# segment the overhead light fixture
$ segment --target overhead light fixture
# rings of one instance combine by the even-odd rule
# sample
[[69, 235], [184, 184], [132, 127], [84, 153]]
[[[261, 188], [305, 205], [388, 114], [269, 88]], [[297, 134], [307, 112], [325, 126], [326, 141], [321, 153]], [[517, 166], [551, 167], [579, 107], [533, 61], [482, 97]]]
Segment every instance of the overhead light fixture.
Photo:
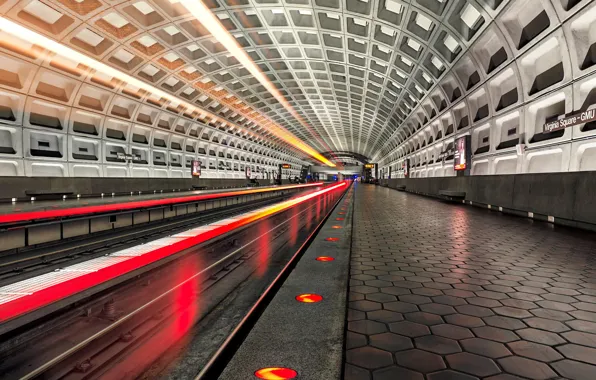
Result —
[[[145, 82], [135, 78], [71, 48], [20, 25], [0, 15], [0, 30], [18, 39], [44, 48], [69, 61], [74, 61], [91, 68], [102, 75], [114, 78], [126, 83], [130, 86], [147, 91], [156, 97], [162, 98], [176, 105], [182, 105], [186, 107], [190, 113], [197, 112], [215, 121], [225, 120], [220, 117], [210, 112], [195, 106], [163, 91]], [[334, 166], [332, 163], [309, 146], [289, 132], [278, 128], [272, 128], [269, 123], [259, 125], [277, 137], [294, 147], [323, 163], [330, 166]], [[243, 128], [232, 123], [231, 126]]]
[[[180, 0], [180, 2], [213, 36], [216, 40], [224, 46], [274, 97], [300, 124], [310, 131], [316, 137], [317, 135], [301, 116], [297, 112], [274, 85], [259, 68], [231, 34], [227, 30], [221, 23], [216, 15], [206, 6], [202, 0]], [[289, 143], [297, 147], [328, 166], [334, 167], [337, 166], [321, 155], [301, 140], [280, 126], [274, 125], [278, 130], [277, 134], [285, 135]], [[322, 144], [331, 150], [323, 141]]]

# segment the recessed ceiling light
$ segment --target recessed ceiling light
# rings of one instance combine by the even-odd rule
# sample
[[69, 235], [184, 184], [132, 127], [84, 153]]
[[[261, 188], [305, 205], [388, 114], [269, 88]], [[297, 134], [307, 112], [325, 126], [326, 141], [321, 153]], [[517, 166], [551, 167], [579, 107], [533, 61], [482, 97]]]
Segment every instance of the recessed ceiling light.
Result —
[[431, 61], [436, 68], [440, 70], [444, 67], [443, 63], [435, 56], [433, 56], [431, 60]]
[[452, 52], [455, 52], [456, 50], [459, 46], [458, 42], [450, 35], [448, 34], [444, 40], [444, 43], [447, 48]]
[[478, 20], [481, 16], [480, 12], [472, 5], [468, 3], [463, 10], [461, 14], [461, 18], [466, 25], [472, 30], [474, 26]]
[[401, 13], [402, 9], [402, 5], [396, 1], [394, 0], [386, 0], [385, 3], [385, 8], [389, 11], [393, 12], [394, 13]]
[[425, 30], [428, 31], [432, 25], [432, 21], [430, 19], [419, 13], [418, 14], [415, 20], [416, 24]]
[[119, 29], [126, 25], [130, 24], [129, 23], [128, 21], [117, 13], [116, 12], [112, 12], [107, 15], [103, 17], [103, 20], [107, 22], [113, 26]]
[[137, 10], [145, 15], [147, 15], [153, 12], [154, 12], [154, 10], [150, 5], [143, 1], [141, 1], [134, 4], [133, 5]]
[[411, 48], [415, 50], [417, 53], [421, 48], [421, 44], [417, 42], [411, 38], [407, 38], [407, 45]]
[[140, 37], [137, 41], [141, 44], [146, 47], [150, 47], [154, 45], [157, 41], [151, 37], [147, 35]]

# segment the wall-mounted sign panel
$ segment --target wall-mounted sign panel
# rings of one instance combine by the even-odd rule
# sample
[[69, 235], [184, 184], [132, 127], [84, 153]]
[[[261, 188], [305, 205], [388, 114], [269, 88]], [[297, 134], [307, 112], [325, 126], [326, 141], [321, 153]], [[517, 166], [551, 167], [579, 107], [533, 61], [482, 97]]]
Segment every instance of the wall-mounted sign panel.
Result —
[[365, 169], [374, 169], [376, 164], [372, 163], [368, 163], [370, 164], [366, 164], [364, 165]]
[[191, 173], [193, 177], [200, 177], [201, 173], [201, 162], [197, 160], [192, 160], [191, 163]]
[[591, 109], [577, 114], [556, 120], [543, 124], [543, 132], [548, 133], [563, 129], [577, 125], [591, 122], [596, 121], [596, 109]]
[[471, 136], [467, 135], [458, 138], [455, 140], [454, 163], [454, 170], [459, 171], [465, 171], [469, 172], [469, 168], [471, 159]]
[[282, 169], [290, 169], [292, 168], [290, 164], [282, 164]]
[[409, 178], [410, 161], [409, 159], [405, 159], [402, 165], [404, 176], [405, 178]]

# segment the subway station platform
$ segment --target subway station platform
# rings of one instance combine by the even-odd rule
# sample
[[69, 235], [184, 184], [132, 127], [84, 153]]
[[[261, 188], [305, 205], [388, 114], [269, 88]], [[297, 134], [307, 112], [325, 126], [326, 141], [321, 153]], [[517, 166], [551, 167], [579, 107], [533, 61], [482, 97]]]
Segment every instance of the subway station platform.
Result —
[[357, 184], [355, 192], [349, 294], [346, 333], [344, 379], [349, 380], [467, 380], [562, 379], [595, 380], [596, 374], [596, 235], [464, 205], [443, 202], [378, 186]]

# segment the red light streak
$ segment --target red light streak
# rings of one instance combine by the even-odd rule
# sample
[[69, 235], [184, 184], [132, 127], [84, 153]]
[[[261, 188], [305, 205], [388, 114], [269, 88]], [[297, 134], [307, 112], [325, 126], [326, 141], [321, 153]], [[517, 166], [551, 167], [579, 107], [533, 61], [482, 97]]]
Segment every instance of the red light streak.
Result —
[[80, 215], [144, 208], [154, 207], [173, 204], [208, 200], [234, 196], [239, 196], [281, 190], [296, 188], [310, 187], [323, 185], [321, 183], [310, 183], [312, 184], [290, 185], [263, 189], [241, 190], [228, 192], [182, 197], [130, 202], [83, 207], [79, 207], [47, 211], [38, 211], [0, 215], [0, 223], [9, 223], [40, 219], [44, 219], [64, 217], [70, 217]]
[[333, 242], [339, 241], [339, 238], [331, 237], [329, 237], [324, 240], [328, 241]]
[[221, 225], [192, 237], [187, 238], [167, 246], [161, 247], [140, 256], [136, 256], [108, 267], [62, 282], [4, 304], [0, 309], [0, 323], [48, 305], [58, 300], [63, 299], [105, 282], [182, 251], [193, 247], [199, 244], [222, 235], [258, 220], [280, 212], [329, 192], [338, 190], [344, 187], [347, 183], [340, 183], [267, 207], [258, 213], [252, 213], [227, 225]]
[[296, 244], [299, 226], [298, 225], [298, 220], [297, 216], [298, 214], [298, 210], [294, 207], [293, 215], [292, 219], [290, 221], [289, 232], [290, 236], [289, 237], [289, 241], [292, 246]]
[[332, 228], [335, 229], [340, 229], [343, 227], [338, 225], [333, 225]]
[[270, 228], [269, 223], [265, 220], [260, 223], [258, 228], [259, 230], [259, 236], [261, 236], [258, 241], [257, 261], [255, 264], [257, 265], [256, 272], [258, 277], [261, 277], [265, 274], [268, 267], [270, 253], [270, 237], [267, 233]]

